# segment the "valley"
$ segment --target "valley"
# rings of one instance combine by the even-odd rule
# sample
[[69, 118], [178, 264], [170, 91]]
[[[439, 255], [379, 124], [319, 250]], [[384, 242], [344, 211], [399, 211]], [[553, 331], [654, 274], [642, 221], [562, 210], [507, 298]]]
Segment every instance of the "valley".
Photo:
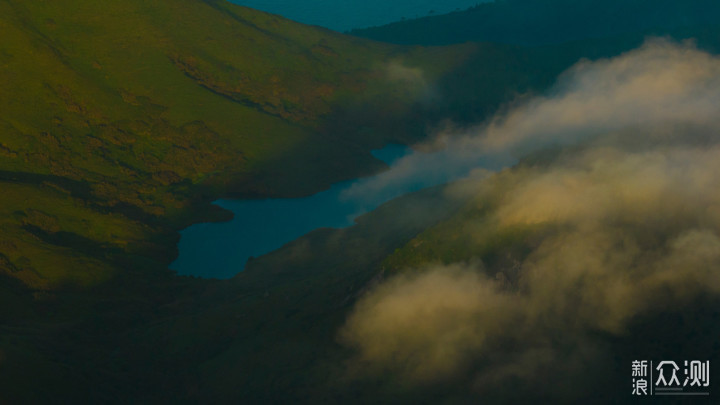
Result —
[[[618, 24], [619, 29], [584, 30], [596, 24], [537, 37], [531, 32], [504, 32], [497, 23], [524, 17], [527, 10], [507, 8], [514, 0], [453, 14], [342, 34], [218, 0], [137, 0], [29, 2], [2, 0], [0, 12], [0, 403], [401, 403], [536, 402], [572, 403], [605, 386], [591, 403], [625, 402], [631, 358], [716, 358], [717, 315], [715, 183], [716, 73], [720, 28], [705, 17], [677, 22], [659, 12], [654, 24]], [[210, 233], [232, 245], [233, 210], [259, 221], [275, 214], [245, 208], [270, 201], [286, 214], [279, 222], [310, 215], [310, 207], [291, 203], [332, 195], [321, 217], [329, 216], [342, 184], [357, 179], [360, 197], [383, 196], [328, 223], [319, 221], [228, 261], [205, 247], [181, 268], [173, 266], [185, 253], [184, 237], [195, 229]], [[473, 21], [479, 12], [492, 21], [479, 32], [458, 30], [447, 38], [447, 21]], [[415, 152], [395, 166], [374, 152], [390, 145], [414, 146]], [[558, 390], [550, 375], [572, 379], [577, 389]], [[492, 168], [480, 158], [516, 158]], [[586, 10], [567, 9], [570, 15], [587, 16]]]

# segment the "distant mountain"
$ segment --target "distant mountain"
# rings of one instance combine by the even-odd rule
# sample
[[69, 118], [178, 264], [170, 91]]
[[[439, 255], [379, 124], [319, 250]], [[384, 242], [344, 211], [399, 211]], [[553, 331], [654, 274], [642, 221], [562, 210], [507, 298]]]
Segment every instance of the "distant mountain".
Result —
[[403, 44], [444, 45], [469, 41], [486, 41], [527, 45], [549, 44], [588, 38], [598, 38], [651, 29], [663, 28], [668, 29], [694, 25], [716, 24], [720, 19], [720, 2], [713, 0], [501, 0], [494, 3], [482, 4], [468, 10], [398, 22], [383, 26], [354, 30], [351, 34], [381, 41]]

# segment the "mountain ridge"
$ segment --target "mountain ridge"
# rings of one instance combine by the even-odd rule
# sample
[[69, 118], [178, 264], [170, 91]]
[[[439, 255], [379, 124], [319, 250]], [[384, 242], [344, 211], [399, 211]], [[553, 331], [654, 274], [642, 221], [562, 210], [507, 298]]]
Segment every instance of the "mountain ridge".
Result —
[[543, 1], [523, 0], [502, 0], [491, 3], [483, 3], [469, 9], [452, 13], [398, 22], [382, 26], [351, 30], [351, 35], [399, 44], [432, 45], [446, 45], [471, 41], [485, 41], [525, 45], [546, 45], [581, 39], [600, 38], [647, 30], [669, 30], [686, 26], [709, 25], [715, 24], [720, 13], [720, 5], [712, 0], [692, 0], [688, 1], [666, 0], [657, 1], [641, 0], [547, 0]]

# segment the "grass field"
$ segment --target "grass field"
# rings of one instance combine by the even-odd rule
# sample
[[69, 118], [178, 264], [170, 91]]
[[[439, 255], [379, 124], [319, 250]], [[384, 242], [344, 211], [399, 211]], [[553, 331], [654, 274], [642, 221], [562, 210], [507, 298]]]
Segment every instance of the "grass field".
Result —
[[[582, 57], [611, 56], [641, 44], [646, 33], [533, 48], [483, 43], [436, 47], [390, 45], [297, 24], [272, 15], [213, 0], [134, 0], [29, 2], [1, 0], [0, 9], [0, 402], [18, 403], [63, 401], [112, 402], [344, 401], [368, 402], [379, 391], [391, 398], [400, 391], [409, 402], [430, 398], [383, 381], [327, 381], [340, 373], [349, 354], [336, 341], [336, 331], [359, 296], [384, 275], [429, 262], [462, 260], [479, 256], [489, 263], [503, 264], [498, 252], [522, 252], [534, 229], [516, 228], [481, 245], [466, 235], [465, 223], [480, 223], [493, 201], [477, 201], [463, 205], [441, 198], [437, 188], [396, 200], [369, 214], [348, 230], [318, 230], [272, 254], [248, 263], [248, 270], [227, 283], [176, 276], [166, 267], [175, 259], [178, 231], [195, 222], [228, 219], [229, 213], [213, 208], [209, 202], [224, 197], [300, 196], [316, 192], [338, 181], [371, 174], [386, 167], [369, 153], [390, 142], [411, 143], [422, 139], [449, 119], [461, 126], [481, 121], [520, 95], [541, 92], [561, 72]], [[678, 30], [677, 37], [697, 37], [701, 46], [712, 47], [719, 42], [716, 28]], [[406, 217], [417, 204], [435, 206], [436, 212], [420, 221]]]

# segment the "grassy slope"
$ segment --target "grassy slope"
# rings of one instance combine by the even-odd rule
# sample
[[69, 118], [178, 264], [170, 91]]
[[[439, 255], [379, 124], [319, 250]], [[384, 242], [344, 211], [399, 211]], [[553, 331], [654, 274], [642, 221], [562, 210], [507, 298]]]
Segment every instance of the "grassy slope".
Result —
[[[416, 88], [387, 78], [387, 63], [398, 60], [429, 65], [428, 79], [457, 64], [459, 48], [428, 53], [354, 39], [221, 2], [192, 0], [146, 2], [121, 0], [101, 2], [68, 0], [57, 2], [0, 1], [0, 308], [0, 402], [46, 402], [60, 398], [110, 401], [161, 392], [164, 380], [176, 387], [184, 381], [176, 373], [153, 368], [154, 360], [136, 356], [142, 346], [127, 335], [134, 329], [151, 330], [154, 323], [203, 307], [203, 290], [215, 283], [176, 278], [165, 268], [174, 256], [177, 231], [192, 221], [227, 217], [209, 209], [208, 202], [223, 195], [295, 195], [315, 191], [333, 182], [382, 168], [368, 151], [389, 141], [402, 141], [419, 135], [411, 128], [404, 132], [382, 131], [383, 122], [370, 120], [376, 111], [389, 110], [401, 116], [413, 106]], [[364, 131], [335, 131], [342, 115], [365, 120]], [[212, 349], [213, 336], [204, 336], [204, 350]]]
[[[323, 123], [333, 116], [377, 100], [382, 89], [387, 104], [401, 110], [412, 103], [407, 85], [385, 82], [385, 62], [404, 56], [394, 47], [349, 38], [221, 2], [192, 0], [91, 2], [72, 0], [48, 3], [0, 1], [0, 178], [4, 192], [0, 246], [0, 270], [35, 288], [53, 288], [65, 283], [87, 285], [108, 279], [115, 270], [102, 261], [111, 254], [149, 256], [166, 263], [169, 232], [187, 222], [195, 201], [230, 193], [250, 195], [308, 193], [341, 179], [380, 168], [367, 151], [390, 140], [401, 140], [404, 134], [375, 132], [371, 121], [364, 137], [354, 132], [332, 132]], [[436, 70], [446, 69], [455, 62], [449, 57]]]
[[[367, 151], [390, 141], [408, 141], [422, 135], [429, 124], [450, 117], [461, 120], [477, 120], [517, 94], [542, 87], [579, 55], [575, 52], [543, 69], [529, 69], [537, 59], [520, 48], [486, 44], [439, 48], [402, 48], [356, 39], [222, 2], [191, 0], [93, 2], [70, 0], [50, 3], [1, 2], [0, 25], [0, 181], [7, 192], [0, 236], [0, 270], [38, 290], [69, 285], [91, 285], [108, 279], [126, 267], [163, 267], [173, 258], [176, 230], [195, 220], [222, 216], [197, 205], [222, 195], [297, 195], [315, 191], [337, 181], [381, 168]], [[421, 81], [392, 78], [388, 66], [420, 67]]]
[[[215, 292], [220, 288], [230, 297], [243, 296], [244, 290], [232, 285], [174, 277], [166, 268], [173, 257], [178, 230], [196, 220], [224, 218], [224, 213], [211, 211], [206, 203], [223, 195], [295, 195], [315, 191], [335, 181], [368, 173], [383, 167], [367, 152], [388, 142], [413, 140], [424, 130], [417, 106], [422, 85], [388, 76], [388, 65], [423, 66], [423, 79], [431, 83], [462, 62], [472, 47], [434, 49], [402, 48], [355, 39], [220, 2], [191, 0], [97, 2], [68, 0], [50, 3], [0, 2], [0, 268], [0, 401], [31, 402], [60, 399], [104, 402], [166, 395], [165, 386], [178, 389], [178, 397], [186, 397], [185, 387], [197, 386], [199, 367], [227, 344], [227, 332], [201, 333], [190, 341], [192, 354], [185, 358], [182, 344], [160, 356], [167, 342], [181, 339], [196, 329], [184, 319], [211, 311], [213, 328], [228, 324]], [[177, 318], [183, 327], [166, 330], [156, 327]], [[208, 370], [207, 381], [225, 372], [215, 367]], [[238, 393], [227, 387], [217, 395], [232, 397]], [[258, 304], [252, 299], [238, 307], [245, 310]], [[259, 275], [256, 284], [276, 283]], [[240, 332], [254, 337], [253, 324]]]
[[[529, 51], [520, 48], [486, 44], [444, 48], [401, 48], [354, 39], [223, 3], [192, 0], [87, 2], [67, 0], [48, 4], [0, 0], [0, 196], [0, 362], [1, 400], [20, 402], [65, 399], [109, 402], [148, 399], [243, 399], [322, 399], [327, 387], [320, 383], [340, 370], [344, 353], [332, 343], [335, 330], [365, 282], [375, 275], [383, 258], [432, 223], [388, 226], [404, 206], [369, 216], [371, 225], [344, 232], [319, 231], [298, 242], [317, 245], [299, 258], [285, 250], [253, 264], [231, 284], [172, 277], [165, 267], [174, 254], [175, 231], [193, 220], [222, 217], [202, 204], [221, 195], [292, 195], [314, 191], [334, 181], [380, 168], [366, 152], [390, 140], [408, 140], [451, 111], [459, 120], [475, 120], [519, 92], [542, 90], [560, 70], [580, 57], [617, 52], [633, 42]], [[426, 80], [439, 95], [435, 103], [417, 102], [417, 88], [387, 79], [386, 64], [395, 61], [423, 68]], [[355, 398], [360, 385], [333, 392]]]

